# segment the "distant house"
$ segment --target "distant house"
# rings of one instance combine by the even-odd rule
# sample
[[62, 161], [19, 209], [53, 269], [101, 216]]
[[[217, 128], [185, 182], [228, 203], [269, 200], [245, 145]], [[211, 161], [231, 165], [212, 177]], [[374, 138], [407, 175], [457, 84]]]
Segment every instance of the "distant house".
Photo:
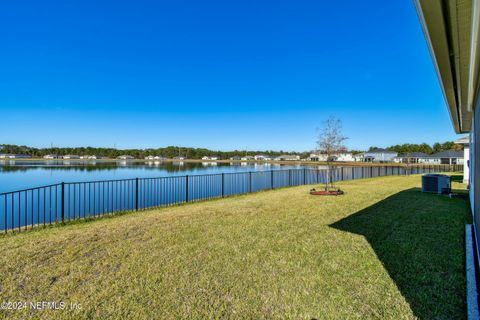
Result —
[[233, 161], [239, 161], [243, 159], [239, 156], [234, 156], [229, 159]]
[[64, 154], [63, 159], [80, 159], [80, 156], [76, 155], [65, 155]]
[[108, 158], [100, 155], [89, 155], [91, 156], [87, 156], [86, 159], [97, 160], [103, 159], [107, 159]]
[[45, 159], [57, 159], [61, 158], [61, 156], [54, 154], [48, 154], [42, 157]]
[[220, 160], [220, 157], [218, 156], [212, 156], [211, 155], [210, 160], [215, 161]]
[[358, 153], [354, 155], [353, 154], [354, 161], [359, 162], [363, 162], [364, 157], [364, 153], [362, 152], [363, 153]]
[[254, 158], [255, 161], [267, 161], [272, 160], [271, 157], [264, 155], [255, 155]]
[[300, 160], [300, 156], [298, 155], [282, 155], [275, 158], [276, 161], [298, 161]]
[[[335, 161], [350, 162], [355, 161], [354, 157], [352, 153], [346, 152], [341, 152], [332, 155], [330, 161]], [[309, 158], [311, 162], [312, 161], [320, 161], [324, 162], [328, 160], [328, 159], [327, 155], [323, 153], [318, 153], [320, 154], [311, 154]]]
[[209, 158], [211, 157], [205, 156], [200, 159], [204, 160], [212, 160]]
[[317, 154], [310, 154], [309, 159], [311, 161], [313, 161], [317, 162], [322, 161], [322, 162], [327, 160], [327, 155], [325, 154], [319, 153]]
[[397, 158], [398, 154], [398, 153], [393, 151], [377, 148], [379, 149], [374, 149], [364, 153], [355, 156], [356, 161], [369, 162], [381, 162], [379, 163], [388, 162], [393, 162], [396, 156]]
[[255, 157], [251, 156], [245, 156], [240, 158], [242, 159], [240, 160], [245, 161], [250, 161], [255, 160]]
[[150, 156], [146, 156], [145, 159], [146, 160], [166, 160], [167, 158], [161, 156], [157, 156], [149, 155]]
[[465, 136], [455, 141], [456, 144], [462, 145], [464, 149], [463, 152], [463, 162], [464, 166], [463, 171], [463, 182], [467, 184], [469, 183], [470, 169], [470, 141], [469, 136]]
[[7, 159], [18, 159], [27, 158], [31, 158], [31, 156], [30, 155], [22, 154], [0, 154], [0, 158]]
[[117, 159], [124, 160], [131, 160], [136, 159], [132, 156], [128, 155], [120, 155], [122, 156], [118, 156]]
[[407, 153], [399, 154], [396, 158], [395, 156], [394, 162], [401, 163], [413, 163], [411, 164], [420, 163], [430, 155], [428, 155], [422, 152], [409, 152], [411, 153]]
[[183, 161], [181, 160], [186, 160], [186, 157], [182, 156], [177, 156], [172, 159], [174, 160], [178, 160]]
[[430, 155], [423, 159], [422, 160], [421, 158], [419, 163], [430, 164], [446, 164], [451, 165], [460, 164], [464, 164], [464, 151], [446, 150], [448, 151], [443, 151]]
[[352, 153], [348, 152], [343, 152], [335, 155], [336, 156], [336, 160], [334, 161], [351, 162], [355, 160]]

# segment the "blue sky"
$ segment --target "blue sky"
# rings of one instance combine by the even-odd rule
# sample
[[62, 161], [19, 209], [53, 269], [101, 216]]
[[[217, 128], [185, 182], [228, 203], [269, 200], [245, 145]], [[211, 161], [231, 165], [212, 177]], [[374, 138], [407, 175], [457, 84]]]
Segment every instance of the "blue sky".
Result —
[[316, 130], [331, 114], [342, 120], [349, 147], [358, 149], [409, 142], [414, 143], [444, 141], [456, 138], [412, 1], [397, 0], [393, 1], [193, 1], [170, 0], [166, 1], [11, 1], [0, 4], [0, 142], [38, 146], [116, 146], [120, 148], [138, 147], [143, 148], [176, 145], [228, 150], [239, 149], [309, 150], [315, 148]]

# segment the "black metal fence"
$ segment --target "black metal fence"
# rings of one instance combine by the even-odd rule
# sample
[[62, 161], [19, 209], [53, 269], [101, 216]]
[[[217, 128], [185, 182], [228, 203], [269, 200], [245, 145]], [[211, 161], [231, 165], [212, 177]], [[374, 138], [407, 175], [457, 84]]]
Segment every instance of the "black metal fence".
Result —
[[[327, 180], [327, 169], [318, 169], [306, 167], [297, 169], [193, 175], [151, 178], [142, 178], [100, 181], [62, 183], [10, 192], [0, 193], [0, 231], [21, 230], [75, 220], [94, 218], [108, 214], [174, 205], [189, 202], [219, 198], [270, 189], [310, 184], [323, 183]], [[406, 175], [424, 173], [452, 171], [461, 171], [464, 167], [460, 165], [434, 165], [436, 166], [406, 167], [383, 166], [359, 167], [335, 167], [330, 173], [332, 181], [338, 181], [396, 175]]]

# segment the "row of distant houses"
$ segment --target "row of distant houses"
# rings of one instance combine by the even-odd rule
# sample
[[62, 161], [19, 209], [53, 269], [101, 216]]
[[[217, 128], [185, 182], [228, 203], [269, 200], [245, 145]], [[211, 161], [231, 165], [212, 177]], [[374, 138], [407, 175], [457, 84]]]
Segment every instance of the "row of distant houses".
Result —
[[[299, 161], [301, 156], [295, 155], [283, 155], [276, 157], [271, 157], [264, 155], [256, 155], [254, 156], [246, 156], [242, 157], [238, 156], [231, 157], [230, 160], [239, 161]], [[45, 159], [52, 160], [58, 159], [73, 160], [91, 160], [110, 159], [104, 156], [98, 155], [70, 155], [72, 154], [64, 155], [49, 154], [42, 157]], [[32, 156], [24, 154], [0, 154], [0, 159], [17, 159], [32, 158]], [[146, 160], [168, 160], [168, 158], [160, 156], [155, 156], [151, 155], [144, 158]], [[216, 161], [222, 159], [218, 156], [205, 156], [200, 159], [210, 161]], [[132, 160], [136, 158], [129, 155], [122, 155], [117, 157], [117, 159], [122, 160]], [[173, 160], [187, 160], [187, 157], [182, 156], [178, 156], [173, 158]]]
[[0, 154], [0, 159], [22, 159], [31, 158], [31, 156], [30, 155], [22, 154]]
[[[86, 155], [82, 156], [76, 155], [63, 155], [49, 154], [42, 157], [45, 159], [50, 160], [59, 159], [72, 160], [76, 159], [91, 160], [108, 159], [109, 158], [104, 156], [98, 155]], [[29, 159], [33, 157], [31, 155], [21, 154], [0, 154], [0, 159]], [[134, 157], [126, 155], [122, 156], [119, 156], [118, 159], [126, 160], [130, 159], [134, 159]]]
[[[325, 162], [325, 161], [354, 162], [366, 162], [385, 163], [389, 162], [415, 164], [464, 164], [465, 158], [463, 151], [448, 150], [429, 155], [421, 152], [415, 152], [402, 154], [392, 151], [384, 149], [375, 149], [364, 153], [354, 154], [347, 152], [338, 153], [333, 155], [329, 160], [327, 154], [311, 154], [309, 158], [301, 160], [318, 161]], [[300, 161], [300, 155], [283, 155], [276, 157], [272, 157], [264, 155], [256, 155], [254, 156], [234, 156], [229, 159], [233, 161]], [[44, 159], [87, 160], [100, 160], [109, 158], [99, 155], [86, 155], [82, 156], [76, 155], [60, 155], [51, 154], [43, 156]], [[0, 159], [24, 159], [31, 158], [31, 155], [21, 154], [0, 154]], [[167, 157], [149, 155], [144, 160], [154, 160], [159, 161], [168, 160]], [[217, 156], [205, 156], [200, 159], [207, 161], [216, 161], [221, 159]], [[122, 160], [134, 160], [135, 157], [128, 155], [122, 155], [116, 158]], [[182, 161], [187, 159], [186, 157], [178, 156], [172, 160]]]
[[106, 157], [99, 155], [86, 155], [82, 156], [74, 155], [64, 155], [64, 156], [52, 154], [48, 154], [43, 157], [45, 159], [63, 159], [72, 160], [76, 159], [91, 160], [108, 159], [108, 157]]
[[[254, 156], [235, 156], [228, 158], [232, 161], [297, 161], [301, 160], [299, 155], [283, 155], [276, 157], [272, 157], [264, 155], [256, 155]], [[221, 160], [221, 156], [203, 156], [200, 160], [209, 161], [216, 161]], [[158, 156], [147, 156], [144, 160], [167, 160], [169, 159], [164, 157]], [[173, 160], [179, 160], [177, 161], [187, 160], [187, 157], [182, 156], [178, 156], [173, 158]]]
[[167, 158], [160, 156], [155, 156], [151, 155], [146, 157], [145, 156], [145, 160], [156, 160], [158, 161], [167, 160]]
[[430, 155], [420, 152], [416, 152], [398, 155], [394, 160], [395, 162], [402, 163], [430, 164], [448, 164], [452, 165], [457, 164], [464, 164], [464, 151], [447, 150]]
[[396, 152], [384, 149], [375, 149], [370, 151], [358, 154], [346, 153], [340, 153], [333, 155], [329, 160], [327, 154], [311, 154], [309, 160], [312, 161], [324, 161], [331, 160], [329, 161], [358, 162], [364, 162], [385, 163], [389, 162], [415, 164], [448, 164], [452, 165], [457, 164], [464, 164], [464, 151], [459, 151], [451, 150], [439, 152], [431, 155], [420, 152], [416, 152], [400, 154]]
[[276, 157], [272, 157], [265, 155], [257, 155], [253, 156], [242, 156], [244, 157], [237, 156], [231, 157], [230, 160], [235, 161], [297, 161], [301, 160], [299, 155], [283, 155]]

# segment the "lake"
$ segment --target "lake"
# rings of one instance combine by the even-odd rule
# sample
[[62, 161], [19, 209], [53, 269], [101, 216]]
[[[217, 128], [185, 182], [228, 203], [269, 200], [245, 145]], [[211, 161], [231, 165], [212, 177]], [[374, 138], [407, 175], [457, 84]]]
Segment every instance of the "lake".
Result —
[[98, 180], [105, 180], [175, 176], [221, 173], [274, 170], [299, 168], [299, 165], [284, 165], [264, 163], [254, 163], [238, 162], [226, 163], [204, 162], [177, 162], [143, 161], [139, 162], [129, 161], [83, 161], [33, 160], [29, 161], [1, 160], [0, 165], [0, 193], [64, 182], [78, 182]]
[[224, 197], [271, 189], [293, 186], [324, 183], [328, 180], [338, 181], [367, 178], [389, 175], [399, 175], [432, 172], [435, 168], [375, 167], [347, 167], [339, 166], [329, 172], [325, 166], [309, 166], [260, 163], [165, 162], [145, 161], [33, 161], [17, 161], [7, 160], [0, 163], [0, 230], [11, 230], [50, 224], [57, 222], [91, 218], [117, 212], [132, 211]]

